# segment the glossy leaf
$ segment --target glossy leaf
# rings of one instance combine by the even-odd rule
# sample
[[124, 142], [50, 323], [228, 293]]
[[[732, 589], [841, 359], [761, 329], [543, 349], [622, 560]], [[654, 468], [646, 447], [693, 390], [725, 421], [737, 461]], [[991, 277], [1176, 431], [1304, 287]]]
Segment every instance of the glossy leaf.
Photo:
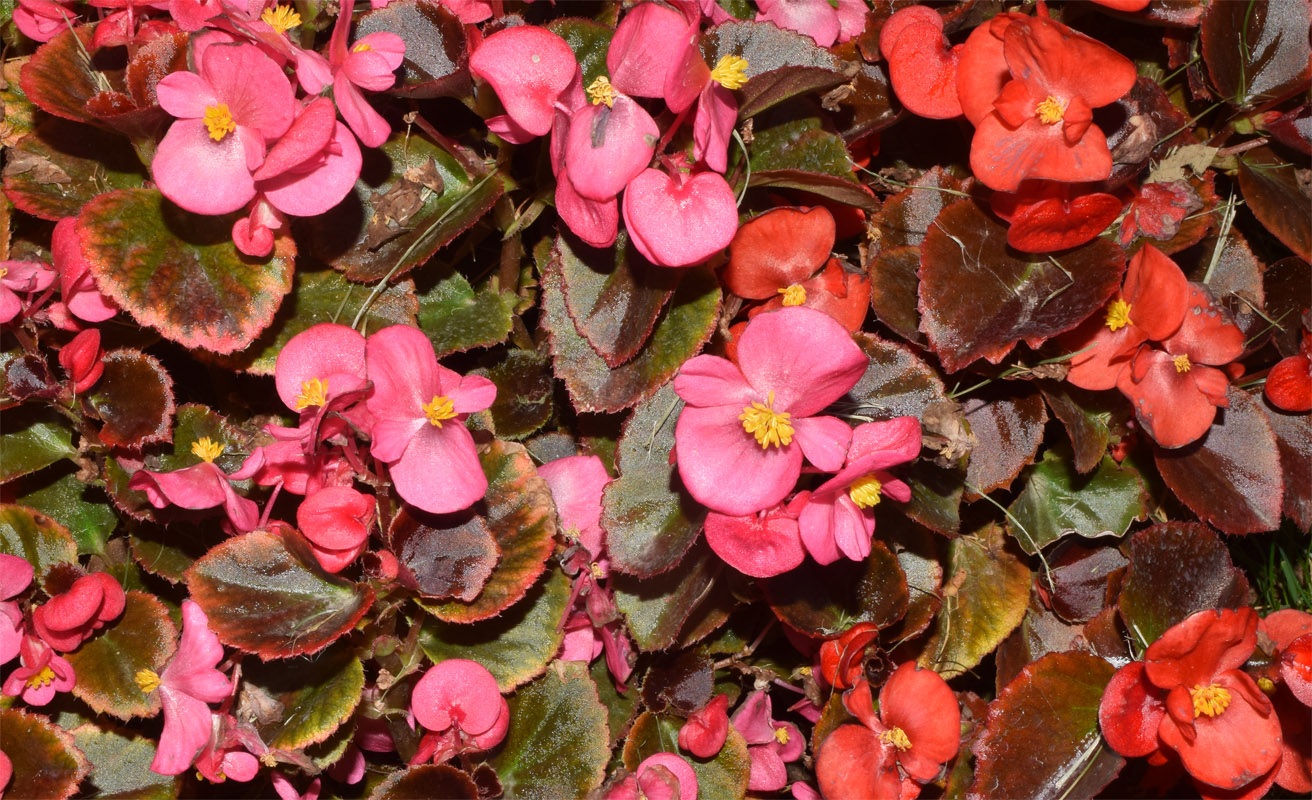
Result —
[[82, 53], [92, 50], [93, 27], [77, 26], [61, 31], [40, 47], [22, 69], [21, 86], [25, 95], [41, 109], [51, 114], [78, 122], [95, 123], [96, 117], [86, 109], [86, 103], [102, 88], [97, 82], [98, 76]]
[[1295, 323], [1305, 309], [1312, 308], [1312, 265], [1294, 255], [1271, 264], [1262, 276], [1267, 315], [1281, 323], [1281, 328], [1273, 332], [1273, 340], [1281, 355], [1288, 356], [1298, 353], [1301, 342], [1300, 326]]
[[1047, 575], [1050, 579], [1050, 605], [1059, 616], [1070, 622], [1084, 622], [1101, 613], [1108, 604], [1109, 582], [1112, 575], [1125, 567], [1129, 561], [1118, 549], [1102, 546], [1087, 546], [1079, 542], [1069, 542], [1054, 552]]
[[145, 445], [170, 441], [172, 416], [175, 411], [172, 379], [156, 358], [135, 350], [120, 349], [107, 352], [103, 357], [104, 373], [88, 400], [104, 423], [99, 434], [102, 443], [112, 447], [138, 449]]
[[266, 692], [280, 703], [282, 708], [279, 720], [261, 731], [263, 737], [270, 747], [290, 751], [325, 741], [342, 725], [350, 719], [360, 701], [365, 679], [363, 665], [348, 646], [334, 646], [311, 660], [298, 661], [294, 670], [288, 670], [286, 663], [250, 664], [242, 677]]
[[933, 668], [946, 678], [962, 674], [975, 666], [1004, 639], [1022, 620], [1026, 612], [1032, 576], [1026, 565], [1006, 549], [1006, 539], [1000, 526], [990, 525], [973, 535], [959, 537], [951, 542], [946, 581], [941, 593], [944, 599], [935, 629], [918, 660], [921, 666]]
[[1241, 106], [1256, 105], [1266, 100], [1277, 99], [1306, 88], [1312, 73], [1312, 54], [1306, 34], [1312, 22], [1307, 4], [1265, 0], [1252, 0], [1246, 3], [1210, 3], [1201, 19], [1201, 53], [1213, 82], [1221, 96], [1233, 104]]
[[466, 773], [452, 766], [426, 764], [395, 771], [376, 787], [369, 796], [370, 800], [464, 800], [478, 796], [478, 789]]
[[1133, 521], [1146, 515], [1144, 500], [1146, 494], [1142, 479], [1134, 469], [1117, 465], [1109, 456], [1105, 456], [1097, 469], [1087, 476], [1080, 476], [1073, 469], [1070, 452], [1062, 448], [1048, 448], [1041, 460], [1030, 468], [1024, 487], [1010, 507], [1008, 530], [1026, 552], [1032, 555], [1063, 536], [1073, 534], [1087, 538], [1124, 536]]
[[224, 643], [268, 660], [315, 653], [350, 631], [373, 603], [373, 590], [324, 572], [299, 534], [291, 533], [281, 536], [265, 531], [257, 531], [230, 539], [214, 548], [187, 571], [187, 582], [193, 598], [207, 613], [210, 627]]
[[52, 723], [44, 716], [26, 713], [16, 708], [0, 708], [0, 727], [4, 732], [4, 752], [12, 765], [12, 777], [4, 790], [7, 797], [18, 798], [40, 798], [44, 800], [63, 800], [75, 794], [79, 784], [90, 770], [90, 764], [85, 756], [76, 746], [72, 735]]
[[470, 602], [455, 600], [438, 603], [422, 603], [424, 609], [440, 620], [459, 623], [470, 623], [496, 616], [522, 599], [544, 570], [546, 561], [553, 551], [556, 528], [556, 510], [545, 481], [539, 477], [525, 448], [518, 444], [495, 440], [479, 456], [490, 486], [484, 500], [485, 518], [501, 552], [501, 558], [479, 595]]
[[612, 576], [615, 604], [627, 619], [629, 630], [638, 648], [644, 651], [664, 650], [676, 644], [681, 631], [703, 600], [709, 596], [723, 564], [702, 541], [695, 545], [685, 556], [678, 568], [647, 579], [638, 579], [617, 573]]
[[822, 92], [845, 82], [848, 78], [843, 72], [829, 68], [809, 66], [789, 66], [754, 74], [739, 91], [739, 118], [743, 119], [754, 116], [769, 108], [796, 97], [815, 92]]
[[831, 106], [836, 104], [840, 111], [848, 112], [840, 117], [840, 131], [845, 141], [853, 142], [890, 126], [898, 120], [900, 113], [893, 103], [893, 93], [885, 65], [877, 63], [861, 63], [859, 69], [846, 86], [850, 86], [853, 91], [847, 95], [844, 87], [838, 87], [834, 95], [826, 95], [822, 102], [829, 101]]
[[415, 98], [460, 97], [469, 93], [470, 81], [468, 70], [469, 48], [463, 25], [455, 14], [434, 0], [415, 0], [411, 2], [395, 2], [364, 14], [356, 21], [355, 34], [357, 39], [377, 31], [388, 31], [401, 37], [406, 45], [400, 81], [388, 91], [396, 95]]
[[870, 621], [883, 630], [902, 618], [908, 607], [909, 595], [907, 580], [897, 559], [884, 543], [877, 538], [871, 542], [871, 553], [865, 564], [844, 560], [823, 568], [808, 559], [799, 567], [787, 573], [759, 581], [767, 600], [777, 616], [791, 628], [810, 637], [828, 637], [837, 635], [853, 624]]
[[1042, 438], [1047, 416], [1043, 399], [1033, 390], [987, 400], [972, 396], [964, 402], [965, 418], [975, 439], [966, 475], [971, 497], [977, 492], [987, 494], [998, 488], [1009, 487], [1022, 468], [1033, 461]]
[[393, 519], [388, 531], [389, 549], [397, 556], [400, 567], [400, 582], [426, 600], [440, 600], [450, 598], [472, 601], [479, 595], [496, 565], [501, 554], [496, 540], [484, 518], [472, 513], [434, 515], [404, 506]]
[[909, 518], [938, 533], [949, 536], [957, 535], [960, 527], [960, 507], [965, 492], [964, 483], [964, 470], [940, 468], [930, 461], [919, 461], [903, 469], [900, 476], [910, 486], [912, 493], [911, 501], [903, 508]]
[[601, 528], [607, 532], [606, 541], [612, 569], [641, 578], [650, 577], [673, 568], [693, 544], [701, 530], [707, 512], [687, 494], [670, 459], [674, 443], [674, 428], [683, 405], [670, 383], [638, 405], [626, 422], [617, 450], [618, 479], [607, 485], [603, 492]]
[[950, 205], [939, 214], [921, 246], [920, 291], [921, 329], [948, 372], [954, 372], [983, 357], [996, 365], [1022, 340], [1034, 349], [1050, 338], [1073, 328], [1104, 304], [1118, 288], [1125, 266], [1124, 252], [1110, 241], [1099, 239], [1053, 257], [1029, 262], [1006, 246], [1006, 228], [969, 199]]
[[48, 409], [33, 405], [15, 410], [6, 411], [4, 428], [0, 436], [0, 483], [34, 472], [76, 454], [72, 441], [73, 432], [63, 417]]
[[491, 367], [475, 370], [474, 374], [481, 374], [497, 385], [497, 396], [489, 410], [498, 436], [512, 440], [520, 440], [537, 431], [550, 420], [554, 412], [554, 382], [549, 359], [539, 351], [514, 349], [508, 351]]
[[1108, 427], [1110, 415], [1109, 404], [1105, 398], [1064, 383], [1042, 386], [1041, 391], [1054, 416], [1062, 423], [1071, 441], [1075, 471], [1081, 474], [1088, 473], [1100, 464], [1107, 450], [1110, 434]]
[[284, 295], [290, 290], [294, 247], [288, 237], [277, 239], [273, 255], [260, 261], [239, 254], [231, 240], [232, 219], [191, 214], [166, 201], [156, 189], [130, 189], [102, 194], [83, 207], [77, 228], [92, 273], [100, 289], [142, 325], [156, 328], [167, 338], [186, 347], [228, 353], [247, 347], [270, 323]]
[[700, 759], [677, 748], [678, 733], [684, 722], [682, 718], [671, 715], [657, 715], [647, 710], [637, 718], [625, 742], [622, 756], [625, 769], [635, 770], [644, 759], [659, 752], [675, 752], [689, 762], [698, 778], [698, 796], [708, 798], [740, 798], [745, 795], [751, 768], [751, 760], [746, 742], [741, 734], [731, 726], [723, 746], [713, 759]]
[[1201, 440], [1176, 450], [1154, 450], [1157, 467], [1164, 481], [1186, 505], [1202, 519], [1226, 533], [1239, 534], [1273, 530], [1279, 526], [1285, 482], [1275, 435], [1259, 402], [1246, 392], [1232, 387], [1228, 392], [1229, 407], [1217, 415], [1217, 420]]
[[84, 204], [106, 190], [139, 187], [146, 178], [135, 152], [122, 137], [56, 118], [48, 118], [8, 151], [3, 171], [5, 195], [22, 211], [52, 221], [78, 214]]
[[1031, 596], [1029, 607], [1021, 625], [1008, 636], [995, 652], [996, 673], [995, 678], [996, 693], [1001, 693], [1006, 685], [1016, 678], [1027, 665], [1050, 653], [1062, 653], [1070, 651], [1088, 651], [1088, 645], [1083, 639], [1083, 626], [1066, 622], [1045, 606], [1036, 593]]
[[570, 595], [571, 580], [560, 570], [551, 570], [546, 579], [530, 589], [525, 599], [497, 617], [470, 625], [461, 625], [429, 619], [424, 624], [419, 644], [434, 664], [453, 657], [476, 660], [495, 677], [502, 692], [508, 692], [542, 674], [559, 650], [564, 635], [560, 627]]
[[35, 578], [38, 583], [52, 567], [62, 564], [77, 564], [77, 545], [66, 528], [53, 519], [31, 509], [13, 505], [0, 505], [0, 552], [26, 559], [35, 568]]
[[577, 662], [558, 662], [541, 677], [508, 699], [511, 713], [510, 728], [504, 741], [489, 760], [508, 797], [547, 800], [559, 797], [583, 797], [602, 783], [609, 755], [606, 710], [598, 700], [597, 691], [584, 665]]
[[945, 207], [957, 201], [961, 193], [970, 187], [970, 181], [960, 180], [941, 167], [935, 166], [918, 177], [905, 189], [886, 199], [877, 212], [870, 219], [872, 227], [879, 232], [875, 242], [881, 253], [907, 246], [919, 247], [935, 220]]
[[473, 348], [490, 346], [505, 340], [511, 331], [513, 310], [519, 299], [511, 292], [501, 291], [492, 286], [476, 291], [462, 274], [453, 272], [441, 280], [430, 290], [418, 296], [417, 324], [431, 340], [439, 357]]
[[923, 345], [926, 339], [920, 331], [920, 315], [918, 309], [918, 298], [920, 255], [919, 246], [906, 246], [882, 249], [868, 264], [871, 289], [871, 304], [876, 317], [900, 337], [918, 345]]
[[856, 182], [844, 143], [838, 135], [824, 128], [818, 117], [785, 120], [769, 127], [759, 127], [754, 130], [750, 162], [751, 168], [750, 185], [756, 187], [782, 187], [802, 189], [848, 204], [873, 210], [876, 204], [873, 197], [865, 193]]
[[[1267, 146], [1246, 152], [1239, 160], [1238, 183], [1244, 199], [1260, 222], [1278, 239], [1306, 261], [1312, 260], [1312, 234], [1303, 211], [1307, 206], [1308, 198], [1297, 177], [1295, 165], [1285, 161]], [[1298, 4], [1290, 4], [1291, 9]]]
[[1171, 522], [1152, 526], [1135, 534], [1129, 541], [1127, 552], [1129, 563], [1119, 598], [1120, 615], [1142, 651], [1170, 627], [1197, 611], [1216, 608], [1236, 608], [1247, 604], [1248, 582], [1241, 571], [1234, 566], [1227, 547], [1210, 527], [1197, 523]]
[[1269, 402], [1262, 401], [1261, 405], [1275, 436], [1286, 483], [1282, 512], [1302, 530], [1312, 529], [1312, 414], [1290, 414], [1274, 408]]
[[975, 778], [966, 796], [972, 800], [1001, 796], [1039, 798], [1094, 797], [1118, 774], [1125, 761], [1104, 744], [1098, 724], [1098, 710], [1104, 688], [1115, 673], [1115, 667], [1103, 659], [1083, 652], [1052, 653], [1027, 666], [990, 705], [982, 732], [972, 748], [976, 759]]
[[96, 797], [142, 800], [171, 800], [179, 795], [181, 777], [161, 775], [149, 769], [155, 755], [156, 743], [147, 737], [102, 722], [84, 724], [71, 730], [75, 744], [90, 762], [92, 770], [86, 787], [94, 790]]
[[[713, 333], [719, 308], [720, 292], [711, 271], [701, 267], [689, 268], [659, 319], [649, 341], [632, 360], [618, 368], [611, 369], [578, 332], [567, 310], [559, 266], [547, 267], [542, 281], [543, 325], [548, 331], [555, 372], [564, 382], [577, 410], [585, 412], [615, 412], [634, 405], [652, 394], [673, 375], [686, 360], [696, 354]], [[563, 253], [565, 242], [562, 238], [560, 246]]]
[[126, 604], [122, 616], [107, 625], [106, 629], [66, 656], [78, 676], [72, 693], [98, 713], [104, 713], [125, 720], [135, 717], [150, 717], [159, 714], [161, 704], [159, 693], [144, 694], [134, 678], [139, 671], [149, 669], [159, 674], [175, 652], [178, 633], [165, 605], [153, 595], [138, 591], [126, 593]]
[[32, 476], [14, 486], [16, 503], [35, 510], [57, 521], [71, 532], [77, 543], [79, 555], [104, 554], [106, 541], [118, 525], [118, 518], [106, 500], [103, 490], [78, 478], [76, 470], [70, 464], [57, 471], [53, 470]]
[[176, 585], [185, 581], [185, 573], [197, 559], [205, 555], [209, 548], [226, 538], [218, 524], [213, 522], [206, 526], [192, 526], [185, 522], [171, 522], [166, 530], [163, 526], [139, 526], [129, 539], [134, 561], [145, 571]]
[[853, 337], [871, 361], [862, 378], [847, 394], [859, 404], [854, 413], [876, 420], [884, 420], [902, 416], [922, 417], [929, 405], [946, 400], [943, 383], [935, 372], [909, 348], [866, 333], [858, 333]]

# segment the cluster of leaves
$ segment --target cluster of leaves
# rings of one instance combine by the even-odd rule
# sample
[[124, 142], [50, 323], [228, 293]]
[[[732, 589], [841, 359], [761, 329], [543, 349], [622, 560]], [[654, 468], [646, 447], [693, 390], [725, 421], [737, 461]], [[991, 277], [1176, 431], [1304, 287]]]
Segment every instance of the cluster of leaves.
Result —
[[[109, 2], [74, 6], [28, 0], [6, 8], [0, 225], [0, 366], [0, 553], [28, 561], [32, 579], [0, 596], [0, 623], [28, 636], [105, 574], [123, 591], [120, 610], [104, 588], [59, 656], [0, 664], [21, 678], [0, 702], [0, 793], [7, 797], [264, 795], [305, 790], [341, 797], [580, 797], [648, 785], [688, 799], [684, 759], [703, 798], [826, 791], [820, 763], [869, 772], [830, 737], [896, 744], [891, 700], [875, 718], [869, 704], [899, 665], [914, 664], [946, 678], [960, 708], [960, 745], [936, 774], [889, 758], [877, 769], [930, 797], [1136, 796], [1191, 785], [1169, 746], [1144, 760], [1109, 747], [1098, 710], [1113, 676], [1194, 613], [1219, 609], [1312, 609], [1312, 418], [1307, 411], [1312, 285], [1308, 6], [1299, 0], [1056, 3], [1036, 10], [1125, 56], [1137, 74], [1126, 93], [1092, 112], [1112, 160], [1110, 174], [1033, 195], [1000, 192], [982, 170], [966, 123], [897, 66], [954, 65], [960, 44], [1012, 13], [1035, 18], [1034, 3], [938, 2], [920, 22], [881, 36], [903, 0], [844, 0], [789, 17], [784, 1], [673, 3], [695, 25], [704, 62], [746, 60], [724, 178], [738, 202], [739, 225], [779, 207], [826, 207], [834, 234], [780, 290], [827, 300], [869, 365], [827, 413], [853, 424], [915, 418], [924, 434], [919, 457], [892, 469], [911, 499], [879, 503], [868, 557], [751, 578], [724, 562], [704, 535], [707, 513], [680, 478], [676, 374], [699, 354], [733, 356], [745, 320], [792, 301], [746, 290], [724, 251], [687, 268], [655, 265], [623, 228], [609, 247], [587, 245], [559, 218], [550, 140], [508, 143], [486, 127], [507, 108], [469, 62], [482, 41], [516, 25], [540, 26], [569, 44], [585, 87], [605, 72], [615, 27], [635, 11], [623, 4], [392, 0], [355, 14], [353, 39], [389, 31], [406, 45], [394, 86], [369, 97], [393, 133], [364, 154], [354, 188], [328, 213], [286, 220], [263, 257], [238, 249], [231, 236], [242, 215], [207, 216], [178, 208], [155, 187], [150, 166], [170, 120], [155, 92], [164, 76], [189, 69], [193, 37], [179, 29], [138, 35]], [[427, 514], [397, 492], [385, 464], [352, 451], [342, 474], [372, 502], [359, 557], [327, 569], [288, 490], [228, 476], [272, 440], [265, 426], [295, 426], [271, 377], [287, 343], [322, 322], [372, 333], [397, 324], [420, 329], [445, 366], [495, 383], [496, 402], [468, 419], [488, 491], [459, 514]], [[1100, 328], [1117, 298], [1137, 299], [1126, 265], [1151, 249], [1171, 257], [1199, 298], [1192, 313], [1220, 314], [1243, 334], [1197, 438], [1169, 443], [1124, 394], [1068, 382], [1082, 324]], [[154, 771], [162, 708], [147, 679], [174, 663], [188, 599], [217, 637], [232, 693], [218, 704], [209, 754], [252, 752], [263, 767], [250, 783]], [[510, 718], [501, 743], [432, 765], [411, 693], [433, 663], [481, 663], [506, 699]], [[184, 471], [209, 461], [232, 501], [260, 507], [257, 529], [234, 530], [221, 511], [160, 506], [133, 475]], [[558, 461], [582, 454], [603, 466], [598, 515], [583, 523]], [[1283, 691], [1273, 633], [1238, 658], [1254, 686]], [[299, 46], [326, 48], [336, 19], [328, 4], [297, 0]], [[682, 115], [646, 99], [666, 155], [695, 152]], [[784, 262], [815, 235], [786, 228], [752, 241], [763, 262]], [[1308, 726], [1283, 733], [1293, 746], [1280, 785], [1307, 791]], [[680, 730], [738, 708], [715, 750], [693, 753]], [[43, 45], [23, 38], [9, 15], [61, 20]], [[173, 7], [237, 8], [253, 21], [270, 3], [172, 2]], [[360, 419], [326, 403], [323, 417], [361, 438]], [[52, 699], [22, 689], [60, 687], [65, 664], [77, 679]], [[798, 489], [817, 489], [825, 479], [803, 470]], [[79, 313], [90, 291], [103, 313]], [[583, 533], [604, 530], [604, 555]]]

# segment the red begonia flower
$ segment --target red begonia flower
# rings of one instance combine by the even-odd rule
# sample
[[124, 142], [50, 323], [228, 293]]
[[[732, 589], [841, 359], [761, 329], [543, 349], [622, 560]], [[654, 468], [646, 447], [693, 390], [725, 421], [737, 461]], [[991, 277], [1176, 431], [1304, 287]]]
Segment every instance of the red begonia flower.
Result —
[[1187, 214], [1201, 209], [1204, 203], [1187, 181], [1180, 180], [1167, 183], [1150, 183], [1137, 190], [1121, 225], [1118, 241], [1124, 247], [1128, 247], [1137, 235], [1141, 235], [1164, 241], [1174, 238]]
[[770, 577], [790, 571], [801, 564], [806, 554], [798, 528], [797, 516], [806, 500], [801, 498], [758, 513], [739, 516], [729, 516], [712, 511], [706, 516], [705, 531], [707, 543], [718, 556], [736, 570], [752, 577]]
[[680, 730], [678, 736], [678, 747], [701, 759], [713, 758], [722, 748], [727, 737], [729, 721], [727, 711], [729, 697], [724, 694], [718, 694], [702, 708], [690, 715]]
[[0, 261], [0, 324], [10, 322], [23, 311], [23, 301], [18, 297], [19, 292], [30, 294], [44, 290], [54, 283], [58, 275], [55, 269], [39, 262], [17, 261]]
[[1032, 253], [1051, 252], [1079, 246], [1097, 237], [1119, 216], [1124, 204], [1116, 196], [1101, 192], [1079, 193], [1076, 187], [1069, 184], [1045, 181], [1026, 181], [1016, 193], [995, 193], [990, 199], [991, 208], [996, 214], [1009, 222], [1007, 241], [1012, 248]]
[[1094, 2], [1117, 11], [1130, 12], [1139, 11], [1148, 5], [1151, 0], [1092, 0]]
[[1281, 685], [1276, 687], [1271, 699], [1281, 726], [1283, 741], [1281, 762], [1274, 781], [1290, 792], [1305, 795], [1312, 791], [1312, 721], [1307, 708], [1312, 705], [1312, 614], [1293, 609], [1285, 609], [1269, 615], [1259, 623], [1259, 631], [1270, 639], [1274, 649]]
[[125, 594], [119, 582], [106, 572], [95, 572], [78, 578], [68, 590], [55, 596], [34, 611], [32, 616], [34, 628], [49, 645], [62, 652], [75, 650], [98, 629], [119, 616], [125, 608]]
[[223, 445], [213, 442], [206, 436], [192, 444], [191, 452], [201, 459], [200, 463], [173, 472], [161, 473], [143, 469], [136, 470], [129, 482], [128, 487], [145, 493], [150, 503], [156, 508], [165, 508], [172, 504], [184, 509], [199, 510], [222, 506], [233, 529], [243, 533], [254, 530], [259, 526], [259, 508], [254, 502], [236, 494], [229, 481], [249, 479], [263, 467], [262, 458], [254, 457], [247, 459], [238, 471], [228, 474], [213, 462], [223, 451]]
[[103, 353], [100, 346], [101, 338], [99, 329], [91, 328], [81, 332], [60, 349], [58, 358], [61, 365], [68, 374], [73, 383], [74, 391], [78, 394], [84, 394], [97, 382], [104, 373], [105, 367], [102, 357]]
[[1297, 638], [1281, 650], [1281, 674], [1286, 684], [1297, 699], [1306, 706], [1312, 707], [1312, 634], [1306, 634]]
[[943, 34], [943, 17], [927, 6], [910, 6], [894, 13], [885, 23], [880, 32], [879, 48], [889, 64], [890, 81], [897, 97], [908, 110], [920, 116], [935, 119], [949, 119], [963, 114], [956, 83], [959, 59], [963, 45], [949, 46]]
[[73, 316], [88, 322], [102, 322], [114, 316], [118, 310], [117, 304], [102, 294], [90, 272], [90, 264], [84, 257], [76, 228], [76, 217], [65, 217], [56, 224], [52, 236], [52, 262], [59, 275], [61, 299]]
[[864, 655], [869, 646], [877, 641], [879, 630], [875, 623], [863, 622], [852, 626], [837, 638], [825, 641], [820, 647], [817, 656], [819, 677], [839, 691], [852, 688], [863, 672]]

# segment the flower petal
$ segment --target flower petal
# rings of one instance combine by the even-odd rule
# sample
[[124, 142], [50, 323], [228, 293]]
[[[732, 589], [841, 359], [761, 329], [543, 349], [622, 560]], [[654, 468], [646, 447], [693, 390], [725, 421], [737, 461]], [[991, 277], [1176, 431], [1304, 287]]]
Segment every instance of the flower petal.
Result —
[[454, 419], [445, 422], [441, 428], [424, 425], [411, 441], [401, 458], [390, 466], [391, 476], [398, 493], [408, 503], [431, 513], [448, 513], [465, 509], [484, 497], [488, 485], [471, 435], [462, 422]]
[[738, 364], [749, 384], [764, 398], [767, 392], [775, 392], [775, 410], [791, 413], [795, 419], [812, 416], [842, 396], [858, 382], [870, 361], [841, 325], [823, 313], [804, 307], [789, 307], [752, 318], [738, 343]]
[[718, 556], [733, 568], [751, 577], [769, 577], [790, 571], [801, 564], [805, 556], [797, 521], [781, 513], [770, 513], [763, 516], [756, 514], [728, 516], [712, 512], [706, 518], [705, 531], [707, 543]]
[[762, 448], [744, 429], [740, 420], [741, 406], [719, 406], [704, 408], [686, 406], [681, 413], [675, 430], [677, 463], [680, 476], [694, 499], [713, 510], [733, 516], [749, 514], [777, 505], [792, 489], [800, 475], [802, 456], [801, 447], [791, 446]]

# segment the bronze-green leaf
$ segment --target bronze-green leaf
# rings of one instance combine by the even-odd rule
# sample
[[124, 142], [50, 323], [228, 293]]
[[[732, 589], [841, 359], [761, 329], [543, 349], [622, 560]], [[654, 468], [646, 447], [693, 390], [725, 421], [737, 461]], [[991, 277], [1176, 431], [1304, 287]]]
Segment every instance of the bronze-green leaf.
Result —
[[159, 673], [175, 652], [178, 632], [164, 604], [153, 595], [138, 591], [131, 591], [126, 594], [125, 610], [121, 616], [67, 657], [78, 677], [72, 693], [98, 713], [106, 713], [123, 720], [135, 717], [150, 717], [159, 713], [161, 707], [159, 693], [144, 694], [134, 678], [140, 670], [150, 670]]
[[855, 623], [872, 622], [882, 629], [888, 627], [903, 617], [908, 607], [909, 595], [907, 580], [896, 557], [880, 540], [871, 541], [871, 554], [864, 564], [847, 560], [826, 566], [817, 565], [809, 559], [792, 571], [760, 582], [769, 603], [777, 616], [790, 627], [810, 637], [825, 637], [837, 635]]
[[513, 292], [503, 291], [491, 285], [476, 291], [462, 274], [454, 271], [440, 280], [429, 290], [419, 294], [417, 320], [419, 328], [431, 339], [438, 357], [479, 347], [486, 347], [504, 341], [511, 331], [513, 312], [518, 298]]
[[77, 478], [77, 469], [70, 463], [61, 466], [60, 470], [50, 470], [28, 477], [13, 486], [17, 502], [55, 519], [69, 530], [77, 542], [79, 555], [104, 554], [105, 542], [117, 526], [118, 518], [109, 504], [102, 489]]
[[242, 677], [262, 689], [282, 705], [281, 719], [260, 731], [271, 748], [287, 750], [299, 749], [324, 741], [351, 717], [361, 698], [365, 678], [363, 665], [348, 646], [337, 645], [307, 661], [298, 661], [294, 669], [289, 670], [285, 663], [251, 664]]
[[76, 564], [78, 555], [75, 541], [66, 528], [53, 519], [29, 508], [13, 505], [0, 505], [0, 552], [26, 559], [35, 568], [35, 578], [38, 583], [49, 569], [58, 564]]
[[674, 645], [684, 627], [704, 600], [711, 594], [723, 564], [701, 540], [687, 553], [678, 568], [647, 579], [638, 579], [615, 572], [612, 579], [616, 606], [627, 619], [630, 632], [639, 648], [645, 651], [664, 650]]
[[156, 358], [133, 349], [117, 349], [106, 353], [103, 358], [105, 369], [88, 400], [104, 423], [99, 435], [102, 442], [109, 446], [136, 450], [147, 444], [166, 442], [171, 438], [171, 422], [175, 410], [172, 379]]
[[521, 440], [537, 431], [549, 421], [554, 411], [554, 382], [549, 359], [541, 351], [513, 349], [501, 354], [493, 365], [473, 371], [484, 376], [497, 385], [497, 396], [489, 410], [498, 436], [509, 440]]
[[75, 745], [73, 736], [44, 717], [14, 708], [0, 709], [0, 728], [4, 733], [4, 752], [12, 766], [12, 776], [4, 790], [8, 798], [38, 798], [42, 800], [64, 800], [76, 792], [79, 784], [90, 770], [90, 764], [85, 756]]
[[417, 0], [413, 2], [397, 2], [367, 12], [357, 20], [355, 35], [356, 39], [378, 31], [392, 32], [403, 39], [405, 46], [401, 80], [389, 92], [393, 94], [414, 98], [459, 97], [468, 93], [470, 86], [468, 70], [469, 47], [463, 24], [454, 13], [434, 0]]
[[467, 800], [478, 796], [478, 788], [466, 773], [450, 765], [427, 764], [396, 771], [376, 787], [369, 796], [370, 800]]
[[1144, 485], [1139, 473], [1129, 466], [1121, 466], [1105, 455], [1097, 470], [1086, 476], [1078, 476], [1073, 469], [1071, 452], [1063, 448], [1049, 448], [1040, 461], [1030, 467], [1024, 487], [1010, 507], [1008, 530], [1027, 553], [1034, 554], [1052, 542], [1071, 533], [1088, 538], [1102, 536], [1122, 537], [1134, 520], [1146, 515]]
[[107, 190], [138, 187], [144, 182], [145, 174], [135, 153], [123, 137], [53, 117], [45, 120], [7, 152], [3, 170], [5, 195], [22, 211], [52, 221], [78, 214], [84, 204]]

